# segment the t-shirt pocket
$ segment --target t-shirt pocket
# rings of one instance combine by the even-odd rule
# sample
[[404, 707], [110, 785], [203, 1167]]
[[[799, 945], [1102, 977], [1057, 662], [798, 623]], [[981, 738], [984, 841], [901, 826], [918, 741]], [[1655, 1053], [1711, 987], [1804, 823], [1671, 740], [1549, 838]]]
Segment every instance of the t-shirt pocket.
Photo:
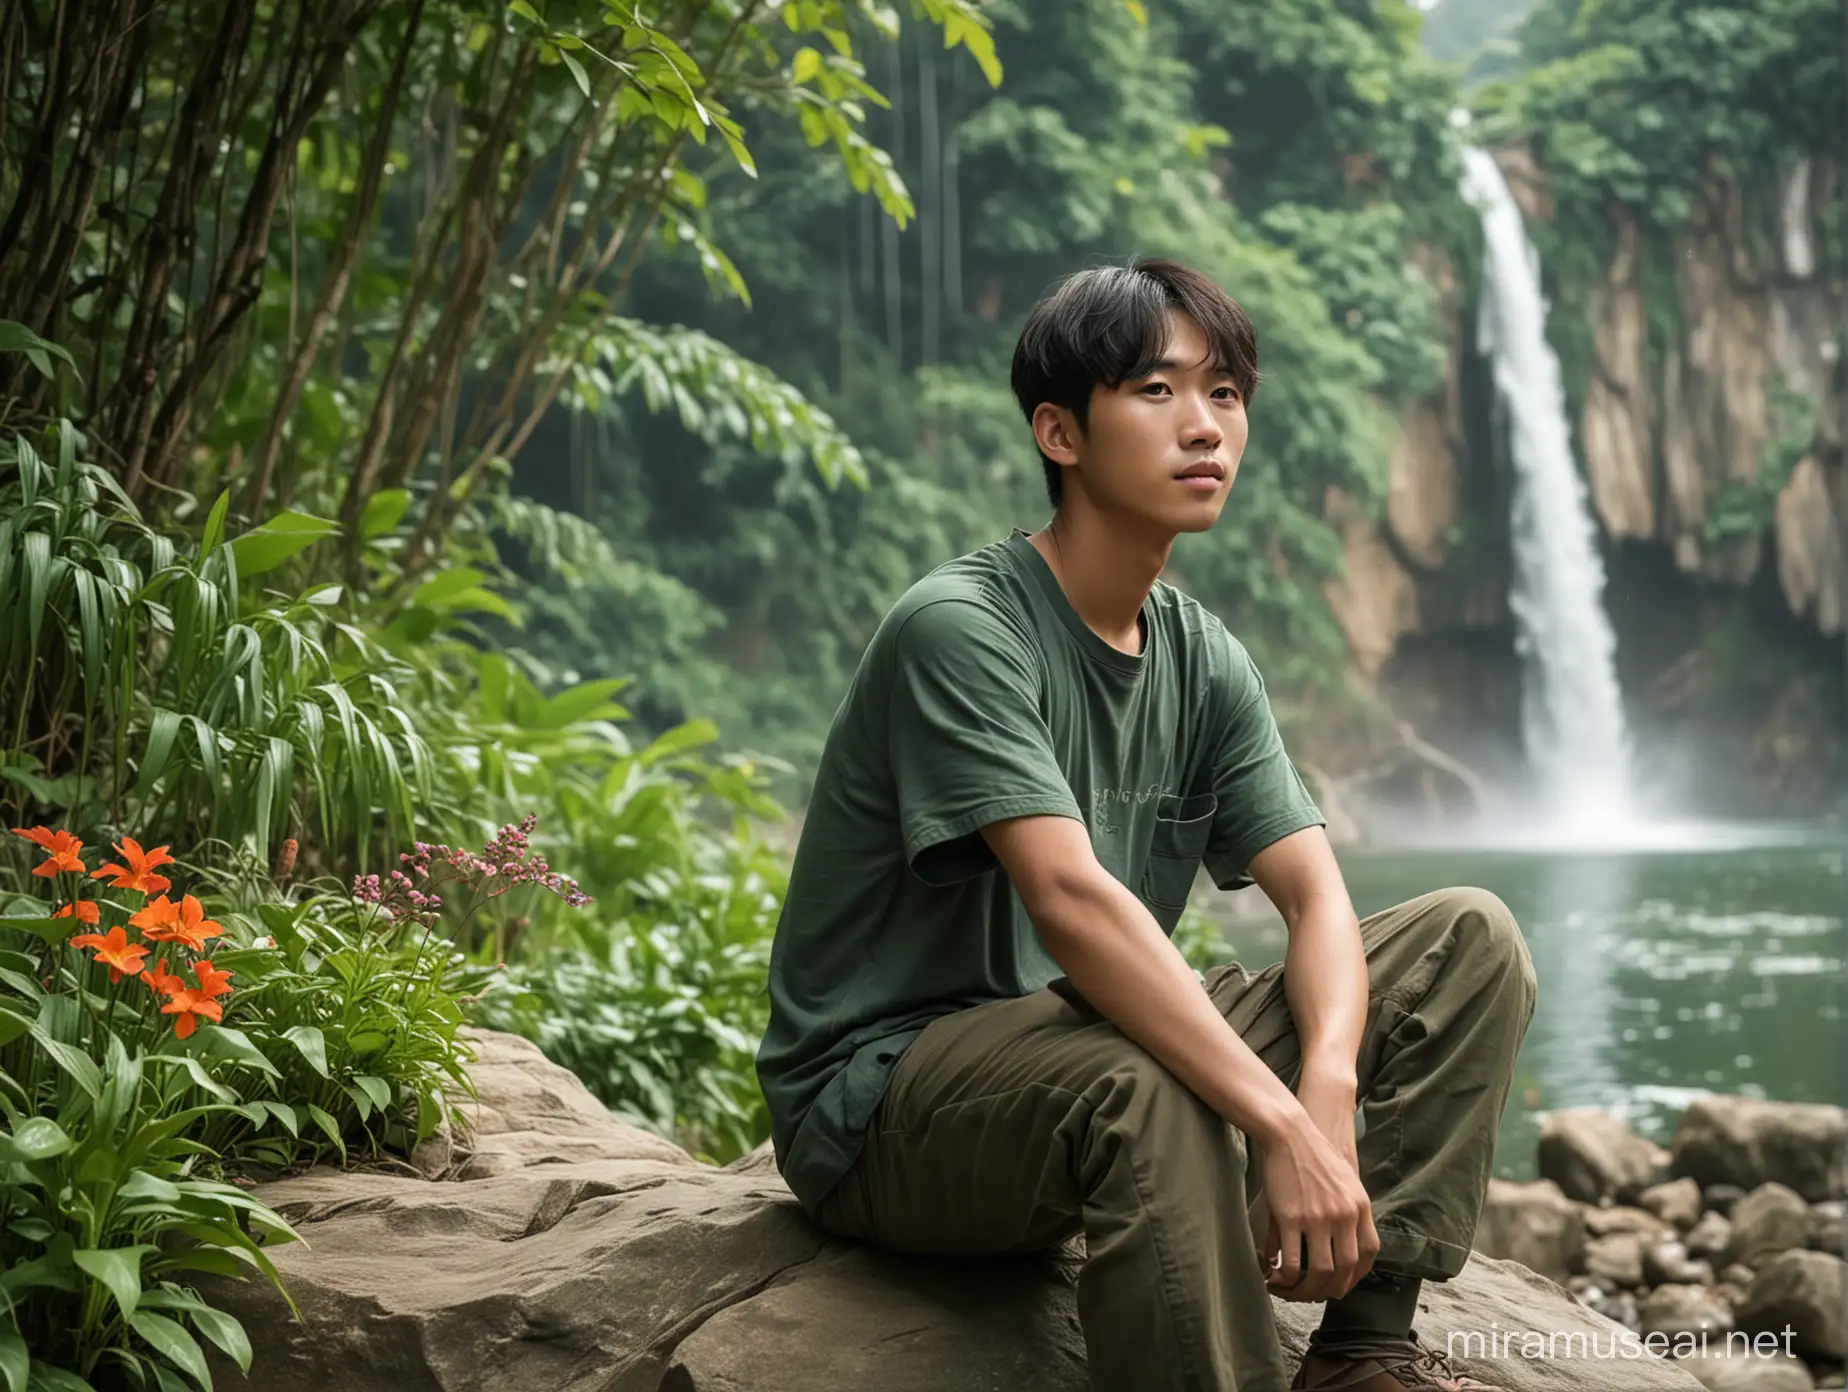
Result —
[[1183, 910], [1209, 842], [1217, 800], [1212, 792], [1184, 796], [1164, 795], [1159, 799], [1148, 859], [1142, 879], [1140, 893], [1166, 931], [1171, 931]]

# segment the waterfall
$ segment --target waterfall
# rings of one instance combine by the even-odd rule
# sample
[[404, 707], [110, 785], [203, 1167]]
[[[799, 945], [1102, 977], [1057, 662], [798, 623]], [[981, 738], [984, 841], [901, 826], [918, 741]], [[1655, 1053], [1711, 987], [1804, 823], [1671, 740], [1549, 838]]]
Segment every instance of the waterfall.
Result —
[[1624, 823], [1631, 798], [1629, 745], [1614, 666], [1615, 639], [1602, 603], [1604, 576], [1585, 487], [1573, 460], [1559, 365], [1544, 335], [1545, 311], [1537, 261], [1518, 208], [1498, 167], [1486, 151], [1466, 148], [1463, 193], [1481, 212], [1485, 244], [1479, 329], [1482, 350], [1492, 363], [1498, 421], [1505, 422], [1511, 449], [1513, 582], [1511, 600], [1523, 673], [1522, 731], [1528, 760], [1537, 780], [1544, 816], [1562, 829], [1587, 832]]

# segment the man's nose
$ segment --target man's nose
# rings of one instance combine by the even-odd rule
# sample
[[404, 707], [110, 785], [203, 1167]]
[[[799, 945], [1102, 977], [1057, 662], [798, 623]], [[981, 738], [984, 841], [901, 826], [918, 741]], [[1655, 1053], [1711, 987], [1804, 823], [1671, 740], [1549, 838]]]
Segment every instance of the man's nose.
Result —
[[1184, 396], [1186, 408], [1181, 421], [1181, 436], [1183, 445], [1188, 448], [1217, 448], [1223, 437], [1223, 431], [1208, 399], [1200, 394], [1189, 393]]

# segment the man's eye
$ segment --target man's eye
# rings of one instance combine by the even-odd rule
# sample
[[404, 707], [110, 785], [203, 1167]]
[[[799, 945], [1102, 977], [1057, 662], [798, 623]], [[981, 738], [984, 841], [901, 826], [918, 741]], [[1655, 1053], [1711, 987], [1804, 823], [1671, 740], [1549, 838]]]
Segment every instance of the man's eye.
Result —
[[1218, 399], [1227, 400], [1237, 400], [1240, 396], [1237, 388], [1228, 386], [1215, 389], [1215, 395]]
[[1169, 389], [1165, 383], [1157, 382], [1151, 382], [1140, 389], [1143, 394], [1150, 394], [1166, 392]]

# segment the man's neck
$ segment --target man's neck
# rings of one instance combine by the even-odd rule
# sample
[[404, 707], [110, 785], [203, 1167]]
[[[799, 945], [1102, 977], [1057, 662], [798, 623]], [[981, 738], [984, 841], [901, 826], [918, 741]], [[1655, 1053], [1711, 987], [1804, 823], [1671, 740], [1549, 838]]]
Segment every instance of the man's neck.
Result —
[[1139, 655], [1144, 644], [1138, 621], [1142, 607], [1167, 562], [1173, 538], [1163, 540], [1114, 526], [1090, 509], [1071, 506], [1069, 502], [1056, 513], [1050, 525], [1026, 537], [1047, 562], [1074, 612], [1107, 643], [1125, 653]]

